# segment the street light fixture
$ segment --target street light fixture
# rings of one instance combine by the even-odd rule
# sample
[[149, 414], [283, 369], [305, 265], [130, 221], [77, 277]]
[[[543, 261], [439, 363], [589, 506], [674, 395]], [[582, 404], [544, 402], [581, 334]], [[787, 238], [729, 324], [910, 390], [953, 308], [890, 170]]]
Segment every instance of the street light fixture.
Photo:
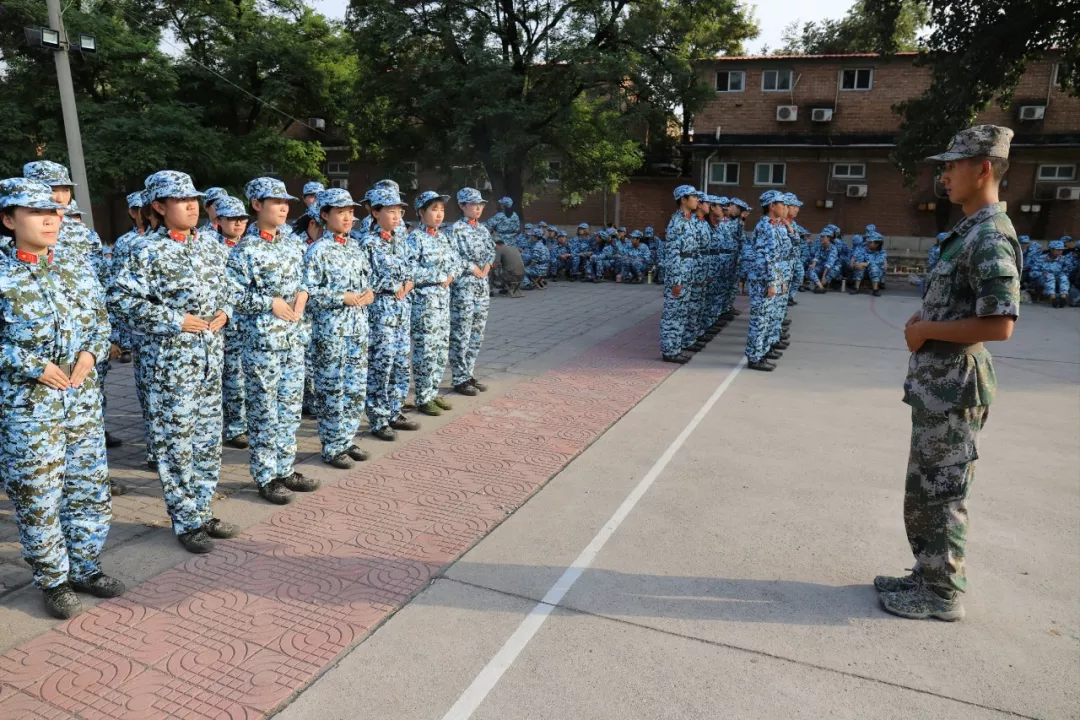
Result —
[[94, 36], [84, 33], [79, 35], [79, 49], [84, 53], [96, 53], [96, 40]]
[[59, 31], [52, 29], [53, 28], [42, 27], [40, 30], [40, 41], [42, 46], [49, 49], [57, 50], [61, 47]]

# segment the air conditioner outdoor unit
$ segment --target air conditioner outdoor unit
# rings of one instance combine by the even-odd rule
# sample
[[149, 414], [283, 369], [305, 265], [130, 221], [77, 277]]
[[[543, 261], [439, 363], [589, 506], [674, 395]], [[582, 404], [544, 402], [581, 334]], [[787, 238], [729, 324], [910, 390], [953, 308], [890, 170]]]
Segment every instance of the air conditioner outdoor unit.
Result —
[[347, 178], [341, 178], [337, 179], [330, 179], [330, 187], [334, 188], [338, 188], [348, 190], [349, 186], [349, 182]]
[[792, 122], [797, 120], [798, 112], [798, 107], [795, 105], [777, 105], [776, 118], [778, 122]]
[[846, 188], [846, 193], [847, 197], [860, 198], [867, 196], [868, 186], [865, 184], [849, 184]]
[[1031, 105], [1029, 106], [1021, 106], [1019, 114], [1020, 120], [1025, 121], [1043, 120], [1045, 113], [1045, 106], [1039, 105]]
[[1080, 200], [1080, 187], [1058, 187], [1056, 191], [1056, 199], [1061, 200]]
[[321, 118], [309, 118], [308, 123], [310, 126], [317, 130], [325, 130], [326, 126], [325, 119]]
[[418, 189], [418, 180], [416, 177], [412, 177], [409, 182], [410, 186], [410, 189], [414, 190]]
[[812, 122], [831, 122], [833, 115], [833, 109], [822, 108], [812, 109]]

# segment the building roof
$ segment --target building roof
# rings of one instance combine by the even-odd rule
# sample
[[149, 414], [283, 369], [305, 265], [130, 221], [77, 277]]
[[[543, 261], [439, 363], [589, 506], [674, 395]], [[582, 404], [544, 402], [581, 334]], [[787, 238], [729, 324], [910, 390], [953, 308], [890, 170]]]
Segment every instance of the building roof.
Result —
[[876, 58], [891, 57], [914, 57], [920, 53], [914, 52], [900, 52], [889, 55], [884, 55], [877, 53], [857, 53], [835, 54], [805, 55], [768, 55], [746, 56], [718, 56], [710, 58], [702, 58], [698, 61], [741, 62], [771, 60], [807, 60]]

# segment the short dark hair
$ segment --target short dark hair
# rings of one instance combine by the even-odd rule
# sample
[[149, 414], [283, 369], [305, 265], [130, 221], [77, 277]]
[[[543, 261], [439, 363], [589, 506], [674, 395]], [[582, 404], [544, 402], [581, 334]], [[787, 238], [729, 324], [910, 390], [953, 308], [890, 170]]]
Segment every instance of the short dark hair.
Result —
[[1010, 167], [1008, 158], [991, 157], [981, 156], [972, 158], [970, 160], [980, 165], [984, 161], [990, 164], [992, 176], [994, 180], [1000, 182]]
[[7, 237], [14, 238], [14, 231], [3, 224], [2, 219], [4, 217], [10, 217], [14, 218], [14, 207], [7, 207], [0, 210], [0, 235]]

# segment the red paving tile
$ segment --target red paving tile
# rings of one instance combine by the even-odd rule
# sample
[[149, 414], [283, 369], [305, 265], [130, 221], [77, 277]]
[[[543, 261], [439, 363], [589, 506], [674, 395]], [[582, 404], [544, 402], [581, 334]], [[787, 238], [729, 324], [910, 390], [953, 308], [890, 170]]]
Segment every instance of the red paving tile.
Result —
[[502, 396], [426, 436], [421, 437], [248, 529], [240, 539], [220, 544], [213, 553], [190, 559], [0, 657], [0, 718], [207, 718], [241, 720], [265, 716], [314, 679], [317, 673], [428, 584], [434, 576], [498, 524], [670, 374], [675, 367], [657, 361], [655, 317], [599, 345], [563, 367], [519, 384]]

